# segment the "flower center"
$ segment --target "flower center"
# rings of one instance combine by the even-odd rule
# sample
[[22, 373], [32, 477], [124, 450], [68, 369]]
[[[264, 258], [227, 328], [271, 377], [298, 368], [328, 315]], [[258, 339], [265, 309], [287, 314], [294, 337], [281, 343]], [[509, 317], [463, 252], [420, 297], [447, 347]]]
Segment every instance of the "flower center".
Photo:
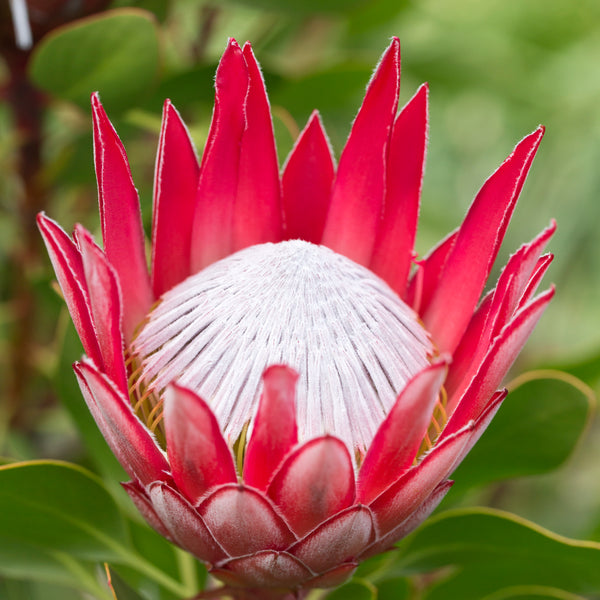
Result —
[[328, 432], [342, 439], [355, 453], [362, 454], [407, 381], [428, 364], [434, 350], [429, 338], [414, 312], [380, 279], [365, 268], [323, 246], [298, 240], [252, 246], [213, 264], [169, 290], [147, 318], [129, 351], [137, 367], [133, 384], [139, 396], [141, 390], [159, 400], [167, 383], [175, 381], [194, 390], [210, 404], [228, 440], [233, 446], [255, 414], [261, 391], [261, 374], [271, 364], [288, 364], [300, 373], [296, 397], [299, 439], [303, 441]]

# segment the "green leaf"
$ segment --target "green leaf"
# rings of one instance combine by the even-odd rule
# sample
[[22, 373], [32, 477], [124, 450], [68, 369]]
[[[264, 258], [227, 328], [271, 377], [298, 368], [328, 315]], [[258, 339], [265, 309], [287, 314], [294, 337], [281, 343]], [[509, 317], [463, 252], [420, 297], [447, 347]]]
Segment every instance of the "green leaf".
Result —
[[[0, 580], [0, 597], [3, 600], [84, 600], [84, 596], [81, 592], [63, 586], [59, 586], [46, 582], [37, 582], [30, 579], [26, 581], [20, 581], [8, 579], [4, 580]], [[91, 598], [88, 594], [87, 599]], [[35, 576], [34, 572], [31, 576]]]
[[[7, 592], [3, 593], [0, 585], [0, 598], [6, 597], [12, 599], [33, 600], [37, 598], [45, 600], [49, 599], [48, 585], [56, 585], [67, 586], [74, 590], [84, 590], [99, 599], [111, 600], [106, 591], [98, 582], [96, 578], [96, 565], [78, 560], [63, 552], [13, 540], [7, 543], [0, 536], [0, 575], [8, 580], [21, 580], [26, 586], [20, 586], [18, 581], [12, 586], [10, 596]], [[32, 584], [37, 582], [46, 593], [36, 593]], [[55, 597], [67, 598], [67, 594], [63, 593]]]
[[589, 356], [573, 363], [568, 363], [555, 366], [553, 364], [553, 368], [565, 371], [580, 379], [593, 388], [597, 388], [598, 384], [600, 381], [600, 355], [597, 351]]
[[7, 578], [35, 580], [71, 585], [75, 580], [72, 573], [63, 560], [63, 556], [49, 548], [40, 548], [34, 545], [13, 540], [8, 543], [1, 543], [0, 548], [0, 574]]
[[141, 596], [133, 589], [113, 570], [109, 568], [110, 580], [110, 586], [116, 599], [117, 600], [144, 600], [142, 596]]
[[88, 110], [90, 93], [98, 90], [106, 107], [112, 111], [122, 110], [136, 103], [154, 84], [157, 77], [159, 61], [159, 39], [155, 20], [151, 13], [137, 9], [115, 9], [95, 16], [79, 20], [54, 30], [40, 41], [36, 46], [30, 62], [29, 73], [34, 83], [46, 91], [62, 99], [74, 102]]
[[123, 558], [122, 548], [129, 543], [124, 520], [114, 500], [97, 478], [80, 467], [53, 461], [36, 461], [9, 465], [0, 467], [0, 546], [5, 550], [14, 547], [16, 551], [26, 545], [66, 553], [70, 556], [96, 561], [117, 561]]
[[413, 597], [413, 593], [411, 585], [407, 578], [391, 578], [376, 584], [377, 590], [377, 600], [408, 600]]
[[[133, 545], [140, 553], [148, 563], [152, 565], [174, 581], [180, 581], [187, 589], [186, 598], [203, 588], [206, 577], [206, 568], [191, 555], [176, 547], [139, 520], [128, 520]], [[139, 561], [131, 561], [130, 566], [118, 565], [110, 571], [117, 574], [121, 583], [135, 590], [152, 590], [152, 600], [180, 600], [182, 593], [176, 593], [170, 588], [152, 578], [146, 569], [143, 573], [139, 568]], [[121, 595], [117, 594], [118, 600], [122, 600]]]
[[269, 11], [286, 12], [298, 14], [325, 13], [330, 13], [334, 14], [338, 13], [343, 14], [355, 7], [367, 3], [367, 0], [297, 0], [293, 2], [283, 2], [280, 0], [237, 0], [238, 3]]
[[[29, 557], [24, 549], [28, 545], [39, 549], [32, 559], [52, 569], [57, 561], [63, 561], [69, 570], [85, 583], [85, 574], [76, 559], [101, 562], [113, 562], [134, 570], [177, 597], [190, 596], [195, 590], [195, 581], [187, 581], [183, 584], [139, 554], [131, 544], [125, 521], [114, 500], [98, 478], [80, 467], [55, 461], [36, 461], [0, 466], [0, 547], [7, 552], [14, 552], [22, 557], [22, 569], [27, 568]], [[91, 589], [94, 583], [87, 580], [87, 588]]]
[[587, 600], [581, 596], [570, 593], [560, 589], [543, 586], [515, 586], [500, 590], [489, 595], [481, 600]]
[[544, 586], [575, 594], [597, 593], [600, 589], [600, 543], [569, 539], [555, 534], [519, 517], [492, 509], [462, 509], [445, 512], [431, 519], [400, 544], [395, 567], [405, 574], [428, 571], [445, 567], [454, 567], [450, 575], [432, 586], [424, 596], [429, 600], [442, 600], [460, 598], [464, 600], [479, 600], [508, 587], [519, 586]]
[[341, 586], [330, 593], [326, 596], [327, 600], [377, 600], [377, 590], [370, 582], [358, 580], [354, 580]]
[[515, 387], [510, 392], [499, 411], [480, 440], [453, 475], [458, 494], [469, 488], [506, 478], [545, 473], [556, 468], [568, 458], [585, 430], [595, 400], [593, 392], [579, 380], [570, 375], [556, 371], [536, 371], [524, 375], [515, 381]]

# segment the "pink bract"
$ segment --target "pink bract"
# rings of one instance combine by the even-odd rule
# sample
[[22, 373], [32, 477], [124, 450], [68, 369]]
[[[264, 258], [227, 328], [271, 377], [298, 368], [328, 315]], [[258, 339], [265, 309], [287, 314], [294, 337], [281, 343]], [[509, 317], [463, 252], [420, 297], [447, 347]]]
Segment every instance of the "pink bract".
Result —
[[[336, 586], [348, 578], [361, 560], [386, 550], [420, 524], [437, 507], [452, 483], [447, 479], [485, 429], [507, 393], [497, 389], [553, 295], [553, 289], [534, 295], [552, 257], [541, 253], [555, 230], [554, 223], [511, 256], [494, 289], [480, 299], [519, 194], [544, 131], [541, 127], [523, 139], [481, 188], [461, 225], [420, 261], [413, 254], [426, 147], [428, 88], [424, 84], [397, 115], [400, 67], [398, 39], [393, 39], [378, 65], [336, 168], [321, 120], [315, 112], [300, 135], [280, 175], [267, 96], [259, 67], [249, 46], [230, 40], [217, 70], [215, 106], [207, 143], [200, 165], [186, 129], [173, 105], [166, 100], [156, 165], [151, 267], [148, 273], [139, 202], [123, 147], [96, 94], [92, 96], [94, 147], [104, 249], [79, 225], [71, 238], [43, 213], [37, 219], [59, 282], [87, 356], [74, 366], [84, 397], [102, 433], [132, 480], [123, 486], [147, 522], [169, 540], [197, 556], [224, 584], [228, 594], [241, 598], [302, 598], [310, 588]], [[277, 244], [293, 238], [322, 245], [362, 266], [387, 284], [399, 302], [411, 308], [425, 328], [434, 348], [427, 365], [408, 379], [362, 452], [330, 432], [304, 438], [297, 421], [297, 374], [291, 367], [275, 363], [264, 370], [260, 399], [242, 435], [228, 440], [210, 401], [174, 380], [158, 396], [144, 395], [134, 385], [139, 372], [127, 353], [157, 299], [197, 272], [245, 248], [270, 242]]]

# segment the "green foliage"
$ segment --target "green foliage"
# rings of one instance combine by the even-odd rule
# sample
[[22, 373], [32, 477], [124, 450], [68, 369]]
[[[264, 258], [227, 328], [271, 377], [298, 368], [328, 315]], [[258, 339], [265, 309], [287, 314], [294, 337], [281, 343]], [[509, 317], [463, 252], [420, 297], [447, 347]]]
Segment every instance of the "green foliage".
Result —
[[87, 109], [91, 92], [96, 90], [100, 92], [104, 104], [112, 111], [129, 107], [148, 91], [156, 82], [159, 59], [159, 44], [157, 26], [151, 14], [144, 11], [131, 9], [119, 9], [64, 26], [52, 32], [37, 46], [30, 65], [30, 77], [39, 87], [62, 99], [74, 102]]
[[[152, 589], [155, 600], [173, 600], [194, 593], [200, 583], [196, 573], [177, 559], [172, 546], [155, 533], [144, 528], [140, 534], [136, 523], [129, 523], [107, 489], [97, 477], [78, 466], [54, 461], [34, 461], [0, 466], [0, 575], [17, 579], [30, 579], [65, 585], [88, 592], [100, 600], [109, 600], [111, 596], [104, 585], [98, 581], [97, 563], [109, 562], [122, 569], [123, 581], [120, 574], [115, 577], [117, 588], [128, 589], [130, 579], [141, 589]], [[187, 572], [183, 583], [179, 583], [180, 571]], [[133, 544], [129, 528], [135, 531]], [[136, 550], [135, 544], [140, 545], [140, 553]]]
[[143, 600], [143, 597], [139, 594], [131, 587], [115, 572], [111, 568], [110, 573], [110, 585], [115, 597], [119, 600]]
[[[448, 600], [456, 598], [463, 600], [478, 600], [491, 598], [503, 588], [512, 588], [511, 594], [534, 597], [534, 589], [517, 591], [514, 586], [546, 586], [566, 593], [586, 595], [600, 593], [600, 544], [573, 540], [556, 535], [514, 515], [490, 509], [463, 509], [443, 513], [427, 522], [415, 533], [400, 544], [395, 568], [404, 573], [425, 572], [451, 566], [449, 571], [440, 572], [439, 580], [429, 588], [425, 596], [429, 600]], [[541, 590], [548, 597], [549, 592]]]
[[556, 371], [542, 371], [528, 373], [514, 382], [514, 386], [484, 434], [453, 475], [457, 482], [455, 494], [465, 492], [470, 487], [478, 486], [506, 478], [545, 473], [560, 466], [570, 455], [588, 424], [591, 411], [595, 403], [593, 392], [577, 379]]
[[98, 480], [77, 466], [50, 462], [38, 461], [8, 465], [0, 468], [0, 535], [5, 549], [12, 540], [20, 543], [36, 545], [46, 550], [64, 552], [83, 559], [99, 561], [111, 561], [119, 558], [118, 545], [127, 543], [127, 533], [124, 521], [114, 501]]
[[287, 2], [280, 0], [236, 0], [237, 2], [267, 11], [290, 13], [297, 15], [309, 15], [317, 13], [342, 14], [362, 5], [366, 4], [369, 0], [304, 0], [293, 2]]
[[23, 578], [61, 584], [89, 591], [101, 599], [110, 598], [96, 581], [94, 563], [98, 561], [122, 560], [121, 545], [128, 543], [125, 522], [113, 500], [98, 480], [77, 466], [55, 462], [39, 461], [8, 465], [0, 468], [0, 573], [5, 576], [19, 579]]
[[378, 597], [377, 589], [371, 584], [357, 579], [341, 586], [327, 595], [327, 600], [376, 600]]

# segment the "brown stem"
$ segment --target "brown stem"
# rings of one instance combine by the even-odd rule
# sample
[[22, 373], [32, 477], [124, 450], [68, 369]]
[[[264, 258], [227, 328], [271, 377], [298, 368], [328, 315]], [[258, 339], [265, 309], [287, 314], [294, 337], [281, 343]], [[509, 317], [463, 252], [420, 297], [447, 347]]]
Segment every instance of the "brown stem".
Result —
[[200, 21], [199, 30], [195, 43], [192, 48], [193, 57], [195, 64], [200, 64], [204, 62], [206, 50], [217, 19], [219, 14], [220, 10], [216, 5], [207, 4], [202, 6], [200, 14]]
[[16, 227], [20, 243], [13, 250], [11, 259], [12, 267], [12, 286], [13, 326], [9, 370], [8, 410], [14, 421], [18, 416], [31, 370], [32, 344], [35, 324], [34, 315], [35, 300], [30, 283], [30, 276], [39, 255], [40, 244], [35, 219], [36, 214], [45, 207], [47, 191], [42, 178], [42, 141], [43, 97], [27, 79], [26, 66], [29, 53], [14, 49], [4, 54], [9, 70], [10, 76], [4, 96], [11, 110], [17, 135], [16, 168], [21, 183], [22, 196], [15, 199], [16, 209]]

